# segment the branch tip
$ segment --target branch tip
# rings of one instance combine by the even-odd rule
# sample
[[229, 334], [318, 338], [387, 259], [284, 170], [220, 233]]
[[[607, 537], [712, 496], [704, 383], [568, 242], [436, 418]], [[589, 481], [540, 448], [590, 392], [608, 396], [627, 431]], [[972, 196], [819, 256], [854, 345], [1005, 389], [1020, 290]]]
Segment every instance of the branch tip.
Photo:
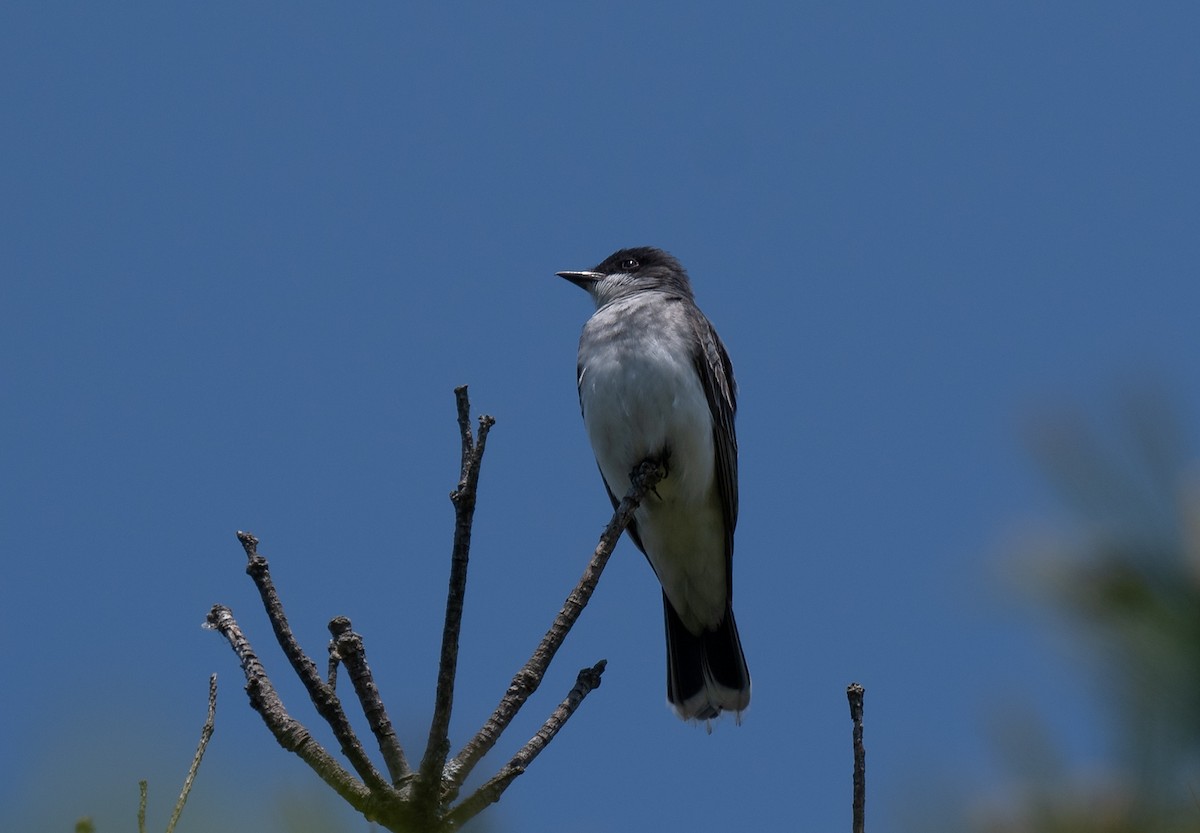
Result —
[[256, 550], [259, 540], [252, 533], [240, 530], [235, 533], [237, 537], [248, 557], [252, 557], [256, 554]]

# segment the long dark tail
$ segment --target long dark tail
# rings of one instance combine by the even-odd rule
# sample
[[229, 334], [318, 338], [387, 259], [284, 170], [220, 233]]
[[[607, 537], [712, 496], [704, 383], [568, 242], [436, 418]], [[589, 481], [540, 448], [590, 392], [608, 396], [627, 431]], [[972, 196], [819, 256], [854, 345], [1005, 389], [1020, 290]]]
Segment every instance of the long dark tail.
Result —
[[705, 631], [698, 635], [691, 633], [683, 623], [664, 593], [664, 608], [667, 650], [667, 678], [668, 700], [678, 715], [685, 720], [705, 720], [717, 717], [723, 710], [740, 714], [749, 705], [751, 690], [750, 677], [742, 649], [732, 608], [727, 604], [723, 619], [715, 630]]

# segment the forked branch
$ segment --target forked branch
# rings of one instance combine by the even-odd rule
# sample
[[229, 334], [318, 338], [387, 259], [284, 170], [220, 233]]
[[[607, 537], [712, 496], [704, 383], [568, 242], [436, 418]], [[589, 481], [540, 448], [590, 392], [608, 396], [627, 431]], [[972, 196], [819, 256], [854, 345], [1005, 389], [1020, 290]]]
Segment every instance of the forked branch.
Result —
[[[240, 660], [250, 701], [281, 746], [302, 758], [325, 782], [368, 819], [391, 831], [453, 831], [496, 800], [543, 750], [592, 690], [599, 686], [605, 662], [580, 671], [576, 684], [535, 734], [501, 770], [461, 803], [452, 806], [466, 778], [543, 680], [549, 664], [589, 600], [619, 538], [642, 500], [664, 475], [660, 465], [648, 460], [632, 473], [632, 486], [603, 532], [580, 581], [570, 594], [528, 662], [517, 672], [493, 714], [474, 737], [449, 761], [448, 732], [452, 711], [471, 536], [482, 457], [493, 418], [481, 415], [477, 435], [473, 435], [466, 386], [455, 389], [462, 449], [459, 484], [450, 496], [455, 508], [455, 530], [434, 709], [424, 754], [416, 771], [410, 769], [368, 665], [363, 642], [344, 616], [330, 621], [330, 657], [326, 679], [300, 647], [290, 627], [265, 558], [257, 552], [258, 540], [248, 532], [237, 533], [248, 557], [247, 572], [255, 582], [280, 647], [308, 693], [318, 713], [329, 724], [354, 772], [344, 769], [286, 709], [263, 666], [228, 608], [217, 604], [208, 615], [209, 626], [223, 634]], [[386, 777], [375, 767], [350, 725], [335, 687], [339, 664], [345, 667], [387, 769]]]

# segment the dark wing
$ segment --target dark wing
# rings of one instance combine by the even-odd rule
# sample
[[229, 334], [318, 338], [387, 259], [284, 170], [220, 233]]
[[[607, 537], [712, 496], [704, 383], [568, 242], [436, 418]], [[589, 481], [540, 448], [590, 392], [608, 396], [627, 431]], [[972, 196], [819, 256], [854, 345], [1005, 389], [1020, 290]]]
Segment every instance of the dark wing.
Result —
[[724, 346], [712, 325], [703, 315], [695, 315], [692, 320], [698, 347], [694, 357], [695, 365], [707, 398], [712, 418], [715, 459], [715, 475], [725, 521], [728, 594], [732, 595], [732, 567], [733, 537], [738, 515], [737, 444], [734, 422], [736, 411], [736, 386], [730, 360]]

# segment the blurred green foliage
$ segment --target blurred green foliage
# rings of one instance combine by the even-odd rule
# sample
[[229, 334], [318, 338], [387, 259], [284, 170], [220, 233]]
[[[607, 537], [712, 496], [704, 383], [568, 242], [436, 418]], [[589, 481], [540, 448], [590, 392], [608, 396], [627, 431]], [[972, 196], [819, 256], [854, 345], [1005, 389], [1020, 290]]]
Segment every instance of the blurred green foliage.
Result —
[[1200, 832], [1200, 496], [1195, 471], [1188, 468], [1189, 450], [1163, 396], [1146, 392], [1128, 398], [1110, 425], [1069, 412], [1038, 424], [1032, 435], [1034, 453], [1069, 509], [1065, 535], [1038, 549], [1034, 588], [1037, 598], [1065, 616], [1080, 642], [1098, 661], [1114, 737], [1113, 758], [1102, 775], [1073, 776], [1059, 759], [1045, 729], [1030, 720], [1003, 739], [1002, 756], [1022, 787], [1008, 807], [992, 810], [966, 825], [982, 833], [1186, 833]]

